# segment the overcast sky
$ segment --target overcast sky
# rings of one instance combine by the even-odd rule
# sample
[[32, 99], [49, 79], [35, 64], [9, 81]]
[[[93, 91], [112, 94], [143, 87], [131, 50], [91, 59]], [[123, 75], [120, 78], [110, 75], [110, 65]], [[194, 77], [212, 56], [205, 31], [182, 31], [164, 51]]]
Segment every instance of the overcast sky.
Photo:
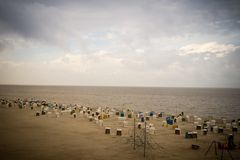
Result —
[[0, 84], [59, 85], [141, 86], [182, 87], [240, 87], [240, 0], [139, 0], [78, 0], [74, 1], [66, 0], [0, 0]]

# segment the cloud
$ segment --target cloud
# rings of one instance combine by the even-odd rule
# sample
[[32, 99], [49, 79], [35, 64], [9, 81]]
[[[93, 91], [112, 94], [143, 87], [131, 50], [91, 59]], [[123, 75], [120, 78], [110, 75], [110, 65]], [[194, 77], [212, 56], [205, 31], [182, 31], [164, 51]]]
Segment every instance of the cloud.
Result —
[[144, 49], [136, 49], [135, 51], [138, 53], [144, 53], [145, 52]]
[[206, 55], [204, 59], [207, 60], [208, 60], [210, 55], [214, 55], [218, 58], [221, 58], [227, 55], [228, 54], [232, 53], [238, 49], [239, 47], [232, 44], [222, 44], [215, 42], [207, 42], [209, 43], [195, 44], [191, 44], [184, 46], [179, 49], [180, 51], [179, 55], [181, 56], [192, 55], [202, 55], [200, 54]]
[[[8, 83], [62, 84], [113, 85], [130, 85], [183, 86], [203, 86], [211, 82], [212, 87], [214, 80], [221, 82], [228, 74], [232, 75], [234, 83], [239, 81], [239, 59], [238, 54], [230, 54], [239, 52], [237, 44], [240, 38], [240, 25], [239, 21], [240, 13], [240, 2], [236, 0], [225, 0], [199, 1], [195, 2], [188, 0], [181, 1], [153, 0], [135, 0], [131, 1], [127, 0], [116, 1], [108, 0], [101, 1], [95, 0], [85, 1], [71, 0], [67, 1], [61, 0], [0, 0], [0, 50], [1, 54], [0, 61], [0, 73], [4, 75], [4, 81], [0, 78], [0, 83]], [[214, 79], [217, 73], [221, 75], [218, 79]], [[225, 70], [224, 66], [231, 66]], [[204, 82], [202, 85], [200, 80]]]
[[11, 49], [13, 48], [13, 44], [10, 42], [6, 40], [0, 40], [0, 52], [2, 52], [6, 50]]
[[132, 86], [154, 86], [199, 87], [217, 87], [222, 86], [229, 87], [240, 86], [239, 82], [240, 76], [239, 71], [239, 66], [240, 54], [231, 54], [225, 58], [222, 58], [217, 61], [213, 60], [210, 64], [209, 61], [192, 61], [188, 58], [182, 57], [174, 59], [179, 56], [172, 54], [170, 55], [165, 53], [164, 56], [158, 54], [154, 54], [150, 57], [135, 52], [136, 56], [131, 55], [121, 56], [104, 51], [100, 51], [92, 54], [78, 54], [66, 53], [63, 55], [48, 61], [36, 62], [31, 62], [7, 61], [0, 59], [0, 71], [1, 75], [0, 84], [19, 84], [66, 85], [97, 85]]
[[[107, 30], [125, 30], [127, 34], [131, 34], [134, 41], [145, 39], [160, 37], [166, 37], [183, 36], [190, 33], [212, 34], [227, 33], [234, 31], [239, 30], [240, 24], [238, 23], [240, 15], [239, 7], [240, 3], [234, 0], [230, 1], [221, 1], [215, 0], [210, 3], [202, 2], [192, 2], [187, 0], [182, 2], [172, 1], [141, 1], [137, 0], [116, 2], [117, 1], [102, 1], [92, 0], [88, 2], [71, 0], [71, 1], [54, 0], [48, 1], [40, 1], [34, 0], [30, 1], [24, 0], [19, 1], [15, 0], [11, 1], [2, 0], [0, 3], [0, 35], [17, 35], [28, 39], [40, 41], [43, 43], [50, 43], [61, 46], [66, 43], [65, 40], [72, 37], [79, 38], [84, 35], [87, 35], [91, 32], [103, 32]], [[112, 38], [112, 35], [107, 35], [108, 40]]]
[[19, 48], [27, 48], [31, 46], [37, 46], [37, 43], [34, 43], [25, 39], [17, 37], [13, 38], [10, 38], [0, 39], [0, 53], [6, 52], [9, 51], [13, 51]]
[[58, 66], [58, 70], [60, 67], [62, 70], [79, 73], [90, 73], [94, 74], [99, 73], [105, 74], [103, 73], [109, 73], [116, 72], [120, 70], [122, 66], [121, 62], [122, 60], [121, 58], [117, 58], [108, 53], [104, 51], [99, 51], [99, 52], [92, 54], [74, 54], [68, 53], [60, 57], [49, 62], [50, 67]]

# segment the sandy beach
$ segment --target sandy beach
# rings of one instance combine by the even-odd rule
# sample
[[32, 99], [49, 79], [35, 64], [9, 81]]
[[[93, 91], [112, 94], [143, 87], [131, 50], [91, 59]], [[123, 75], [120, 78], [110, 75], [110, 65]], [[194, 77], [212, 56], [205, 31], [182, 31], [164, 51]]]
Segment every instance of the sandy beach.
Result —
[[[147, 148], [146, 158], [143, 157], [143, 146], [137, 146], [135, 151], [131, 142], [131, 123], [133, 122], [133, 118], [127, 118], [128, 126], [123, 127], [116, 117], [105, 120], [104, 125], [100, 126], [91, 122], [83, 115], [78, 114], [76, 119], [67, 114], [62, 115], [58, 118], [54, 118], [46, 115], [37, 117], [35, 115], [36, 110], [31, 110], [28, 108], [21, 109], [17, 108], [8, 108], [1, 106], [0, 109], [0, 151], [1, 159], [5, 160], [12, 159], [85, 159], [94, 159], [98, 160], [109, 159], [162, 159], [170, 160], [193, 159], [216, 159], [213, 147], [206, 157], [204, 154], [213, 140], [225, 142], [225, 135], [210, 133], [208, 135], [204, 136], [199, 133], [197, 139], [185, 139], [184, 136], [185, 131], [190, 130], [194, 130], [193, 124], [184, 122], [178, 123], [178, 124], [181, 129], [181, 135], [175, 135], [174, 130], [170, 127], [162, 127], [161, 124], [162, 119], [151, 120], [147, 123], [153, 123], [156, 129], [155, 135], [151, 135], [153, 149]], [[235, 160], [240, 158], [240, 149], [230, 150]], [[114, 127], [123, 128], [123, 136], [115, 136]], [[104, 129], [107, 126], [112, 128], [112, 133], [109, 135], [104, 134]], [[234, 135], [234, 142], [239, 144], [240, 140], [240, 136], [239, 132]], [[199, 150], [193, 150], [191, 147], [192, 143], [200, 146]], [[224, 155], [224, 159], [231, 159], [225, 150]]]
[[139, 156], [133, 152], [129, 146], [120, 141], [124, 140], [120, 137], [113, 137], [104, 135], [104, 130], [93, 125], [93, 123], [90, 123], [81, 119], [74, 119], [67, 117], [62, 117], [58, 119], [54, 119], [46, 117], [35, 117], [34, 113], [28, 110], [10, 109], [1, 109], [0, 112], [1, 121], [0, 128], [0, 151], [1, 159], [120, 159], [124, 158], [129, 159], [134, 159]]

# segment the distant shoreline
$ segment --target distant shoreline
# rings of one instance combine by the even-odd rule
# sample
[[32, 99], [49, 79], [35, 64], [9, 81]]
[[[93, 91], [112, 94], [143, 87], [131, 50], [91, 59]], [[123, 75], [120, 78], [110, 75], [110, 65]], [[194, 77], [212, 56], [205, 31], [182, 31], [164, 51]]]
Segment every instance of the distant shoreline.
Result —
[[111, 88], [155, 88], [172, 89], [233, 89], [240, 90], [240, 88], [222, 87], [179, 87], [175, 86], [171, 87], [157, 86], [114, 86], [108, 85], [110, 86], [105, 85], [99, 86], [101, 85], [41, 85], [33, 84], [35, 85], [29, 84], [0, 84], [0, 86], [13, 86], [30, 87], [95, 87], [104, 88], [102, 87]]

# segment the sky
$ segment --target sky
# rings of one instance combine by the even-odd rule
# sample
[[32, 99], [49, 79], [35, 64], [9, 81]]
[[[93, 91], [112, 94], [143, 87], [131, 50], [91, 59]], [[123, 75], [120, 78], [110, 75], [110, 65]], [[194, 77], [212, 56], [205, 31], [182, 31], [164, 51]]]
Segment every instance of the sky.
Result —
[[45, 0], [0, 0], [0, 84], [39, 85], [65, 85], [98, 86], [145, 86], [168, 87], [207, 87], [240, 88], [240, 0], [234, 0], [120, 0]]

